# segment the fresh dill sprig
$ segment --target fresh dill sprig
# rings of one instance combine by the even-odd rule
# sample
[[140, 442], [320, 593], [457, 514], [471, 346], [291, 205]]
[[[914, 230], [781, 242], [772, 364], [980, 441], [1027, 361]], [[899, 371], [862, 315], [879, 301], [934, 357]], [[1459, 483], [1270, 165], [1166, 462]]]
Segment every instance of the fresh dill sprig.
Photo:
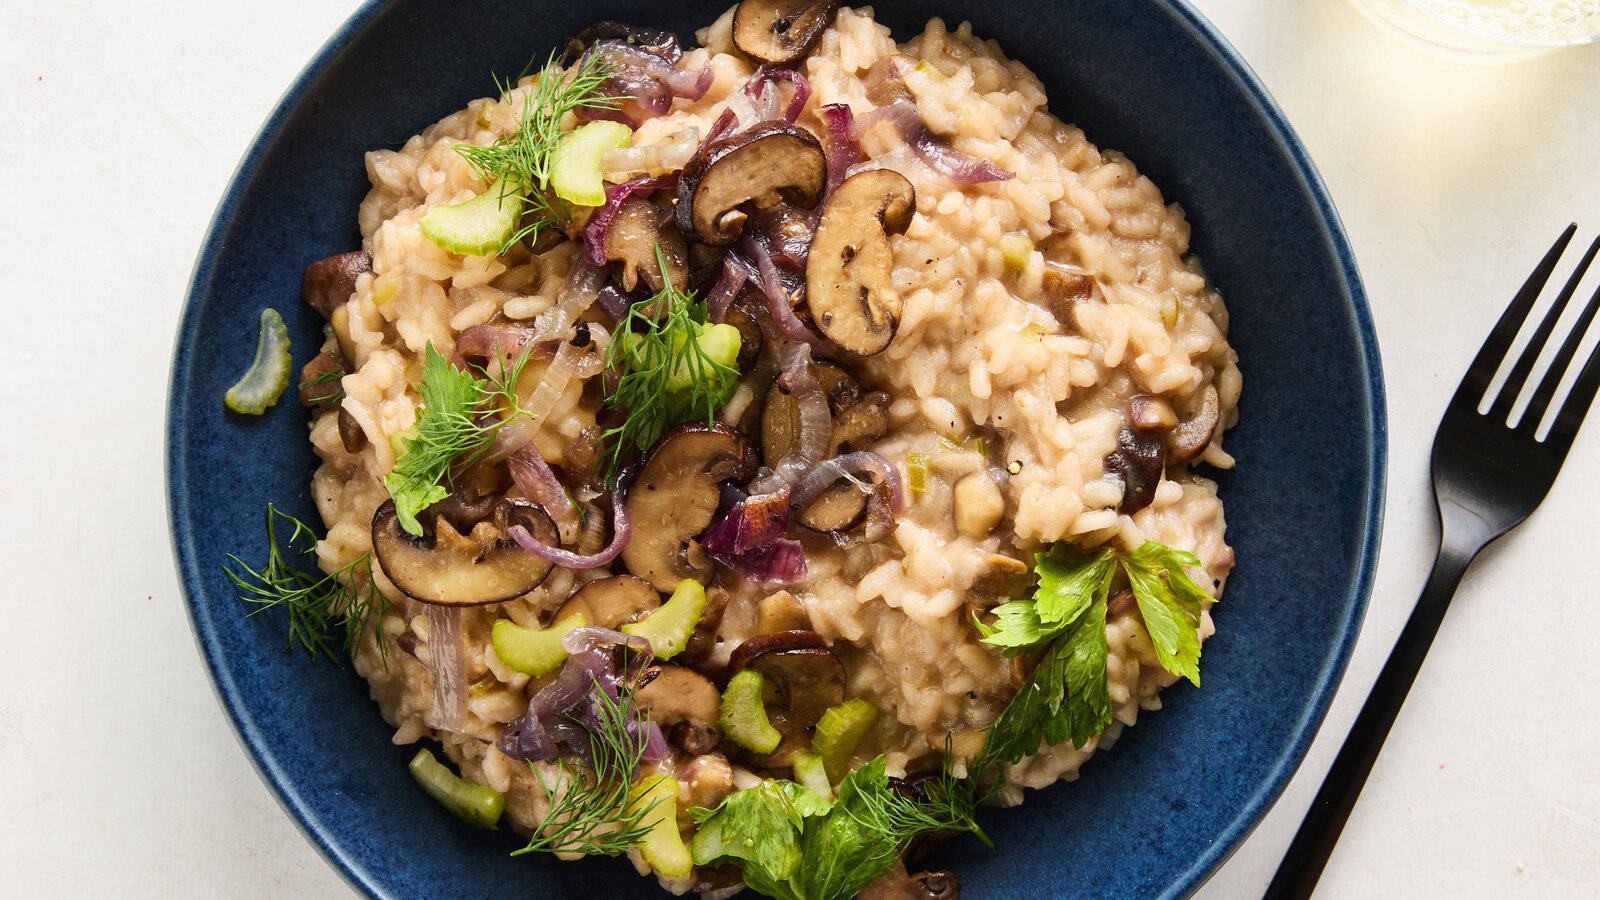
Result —
[[[370, 554], [365, 554], [333, 573], [316, 577], [290, 564], [288, 553], [315, 554], [316, 534], [306, 523], [268, 504], [266, 512], [268, 559], [262, 569], [253, 568], [231, 553], [228, 557], [234, 565], [223, 564], [224, 571], [238, 589], [240, 599], [255, 606], [250, 616], [280, 607], [287, 609], [289, 629], [287, 646], [300, 645], [313, 655], [322, 652], [333, 658], [330, 630], [335, 624], [344, 630], [343, 650], [352, 655], [363, 634], [370, 634], [386, 662], [386, 654], [380, 631], [381, 618], [389, 602], [375, 582]], [[277, 530], [280, 521], [290, 528], [287, 542], [280, 543]]]
[[567, 718], [584, 726], [590, 740], [593, 766], [589, 771], [558, 762], [558, 775], [552, 783], [537, 767], [532, 768], [551, 805], [533, 832], [528, 844], [511, 855], [534, 852], [618, 855], [638, 846], [650, 831], [650, 814], [661, 801], [635, 803], [631, 793], [633, 778], [646, 751], [646, 730], [629, 728], [630, 711], [635, 708], [632, 685], [624, 683], [615, 699], [596, 683], [593, 693], [598, 722], [594, 727], [571, 716]]
[[[603, 400], [608, 407], [627, 410], [622, 423], [601, 435], [607, 447], [609, 469], [613, 472], [628, 451], [647, 451], [670, 428], [685, 421], [703, 418], [709, 425], [734, 388], [739, 374], [738, 370], [715, 360], [698, 341], [709, 320], [705, 303], [696, 299], [694, 292], [680, 291], [666, 278], [661, 289], [648, 300], [634, 303], [616, 329], [606, 352], [605, 367], [619, 374], [613, 387]], [[658, 271], [668, 271], [661, 246], [656, 247]]]
[[[564, 205], [552, 200], [549, 193], [551, 169], [555, 149], [563, 137], [562, 123], [567, 115], [581, 109], [615, 109], [619, 99], [597, 95], [599, 89], [611, 73], [601, 54], [588, 54], [571, 69], [563, 72], [553, 51], [521, 106], [517, 129], [486, 146], [463, 144], [454, 148], [486, 183], [502, 182], [510, 187], [501, 199], [520, 199], [525, 211], [522, 224], [499, 249], [502, 255], [523, 239], [536, 239], [540, 230], [551, 223], [570, 218]], [[515, 88], [515, 80], [495, 81], [503, 99]]]

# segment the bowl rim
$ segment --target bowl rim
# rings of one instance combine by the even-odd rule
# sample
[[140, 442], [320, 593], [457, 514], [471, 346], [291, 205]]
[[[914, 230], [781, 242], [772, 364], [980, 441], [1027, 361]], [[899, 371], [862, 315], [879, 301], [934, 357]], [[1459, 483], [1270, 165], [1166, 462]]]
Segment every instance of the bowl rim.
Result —
[[[1327, 714], [1360, 633], [1377, 569], [1384, 511], [1388, 449], [1386, 394], [1376, 333], [1363, 284], [1337, 208], [1311, 158], [1259, 77], [1218, 29], [1186, 0], [1147, 0], [1166, 13], [1217, 60], [1224, 75], [1245, 94], [1250, 107], [1284, 151], [1303, 192], [1317, 210], [1322, 239], [1338, 262], [1338, 279], [1347, 300], [1359, 342], [1370, 449], [1364, 532], [1359, 537], [1353, 601], [1335, 650], [1315, 677], [1309, 702], [1294, 726], [1294, 738], [1218, 838], [1158, 894], [1163, 898], [1187, 897], [1195, 891], [1229, 858], [1260, 823], [1300, 767]], [[215, 693], [243, 750], [267, 787], [304, 836], [353, 889], [376, 900], [390, 896], [361, 859], [324, 833], [324, 824], [313, 819], [291, 773], [264, 748], [264, 733], [249, 711], [244, 691], [221, 661], [213, 630], [200, 613], [190, 585], [198, 580], [197, 540], [188, 515], [190, 496], [178, 449], [188, 446], [187, 427], [175, 404], [187, 380], [182, 377], [190, 348], [185, 338], [198, 326], [198, 301], [215, 277], [217, 255], [246, 188], [292, 109], [335, 59], [393, 0], [367, 0], [329, 37], [294, 78], [257, 131], [228, 182], [198, 249], [175, 334], [166, 405], [164, 468], [168, 522], [179, 586], [194, 638]]]

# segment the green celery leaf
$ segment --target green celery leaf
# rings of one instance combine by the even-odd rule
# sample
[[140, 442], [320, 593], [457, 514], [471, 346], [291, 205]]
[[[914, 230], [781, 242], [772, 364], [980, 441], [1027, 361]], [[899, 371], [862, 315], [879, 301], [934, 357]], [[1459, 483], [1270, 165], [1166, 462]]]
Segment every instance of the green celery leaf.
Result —
[[1038, 585], [1033, 601], [1039, 621], [1051, 625], [1065, 624], [1075, 620], [1108, 586], [1114, 568], [1115, 554], [1109, 547], [1092, 554], [1084, 554], [1067, 544], [1058, 543], [1045, 553], [1035, 554]]
[[1019, 655], [1055, 637], [1061, 631], [1060, 627], [1046, 627], [1041, 623], [1033, 602], [1026, 600], [1015, 600], [1000, 605], [991, 610], [996, 618], [991, 626], [976, 620], [983, 641], [1006, 649], [1005, 656]]
[[[805, 817], [825, 815], [833, 805], [830, 801], [793, 782], [770, 778], [755, 787], [733, 793], [715, 809], [692, 808], [689, 815], [700, 825], [689, 849], [697, 866], [726, 861], [738, 861], [752, 887], [758, 881], [779, 891], [796, 876], [801, 859], [800, 839]], [[761, 888], [756, 888], [772, 896], [783, 896]]]
[[1168, 671], [1199, 685], [1198, 665], [1200, 654], [1200, 644], [1195, 621], [1183, 604], [1176, 599], [1161, 576], [1141, 567], [1130, 565], [1124, 567], [1142, 619], [1154, 645], [1158, 662]]
[[1108, 647], [1105, 633], [1106, 603], [1103, 595], [1088, 609], [1071, 630], [1055, 645], [1054, 652], [1061, 655], [1065, 686], [1064, 702], [1045, 730], [1045, 740], [1053, 745], [1070, 739], [1075, 747], [1083, 747], [1109, 725], [1112, 717], [1107, 678]]
[[807, 820], [802, 845], [804, 860], [799, 872], [804, 896], [809, 900], [847, 900], [891, 869], [903, 850], [905, 836], [881, 822], [875, 812], [892, 803], [883, 756], [879, 757], [846, 775], [839, 787], [838, 799], [828, 816]]

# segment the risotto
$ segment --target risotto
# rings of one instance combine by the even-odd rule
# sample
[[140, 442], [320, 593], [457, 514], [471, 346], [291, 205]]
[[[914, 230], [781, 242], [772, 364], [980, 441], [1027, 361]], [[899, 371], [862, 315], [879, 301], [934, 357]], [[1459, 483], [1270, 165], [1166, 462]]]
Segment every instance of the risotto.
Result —
[[[681, 50], [674, 36], [606, 23], [581, 32], [549, 66], [365, 159], [372, 187], [359, 209], [362, 249], [312, 265], [303, 295], [329, 318], [324, 351], [301, 377], [319, 459], [312, 492], [327, 530], [317, 560], [378, 603], [352, 658], [401, 744], [430, 740], [461, 773], [422, 753], [412, 770], [447, 806], [482, 825], [503, 820], [547, 853], [625, 855], [670, 891], [725, 896], [747, 886], [776, 896], [956, 896], [953, 874], [907, 875], [899, 856], [930, 832], [973, 830], [970, 807], [1066, 780], [1196, 666], [1232, 558], [1215, 484], [1193, 469], [1233, 465], [1220, 444], [1241, 390], [1225, 307], [1191, 254], [1185, 215], [1127, 160], [1050, 114], [1040, 80], [996, 45], [936, 19], [903, 44], [865, 8], [746, 1], [698, 33], [699, 48]], [[813, 884], [814, 836], [849, 822], [858, 830], [829, 832], [836, 872]]]

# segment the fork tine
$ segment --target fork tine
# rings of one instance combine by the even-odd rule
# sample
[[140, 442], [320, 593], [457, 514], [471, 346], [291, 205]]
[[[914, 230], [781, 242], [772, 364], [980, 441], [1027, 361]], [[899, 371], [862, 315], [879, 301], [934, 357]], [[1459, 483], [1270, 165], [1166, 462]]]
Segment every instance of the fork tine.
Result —
[[1596, 238], [1579, 262], [1512, 368], [1489, 413], [1491, 419], [1498, 422], [1506, 422], [1519, 395], [1567, 306], [1600, 248], [1600, 238]]
[[[1560, 441], [1569, 449], [1600, 387], [1600, 346], [1597, 346], [1591, 353], [1568, 398], [1554, 421], [1548, 440], [1552, 442]], [[1581, 336], [1575, 332], [1575, 338]]]
[[1576, 231], [1576, 224], [1572, 222], [1555, 242], [1521, 288], [1474, 359], [1456, 394], [1456, 401], [1462, 401], [1475, 410], [1486, 392], [1512, 343], [1556, 265]]
[[1572, 363], [1588, 329], [1600, 310], [1600, 290], [1597, 290], [1582, 312], [1531, 399], [1518, 428], [1525, 429], [1531, 434], [1536, 432], [1565, 375]]

